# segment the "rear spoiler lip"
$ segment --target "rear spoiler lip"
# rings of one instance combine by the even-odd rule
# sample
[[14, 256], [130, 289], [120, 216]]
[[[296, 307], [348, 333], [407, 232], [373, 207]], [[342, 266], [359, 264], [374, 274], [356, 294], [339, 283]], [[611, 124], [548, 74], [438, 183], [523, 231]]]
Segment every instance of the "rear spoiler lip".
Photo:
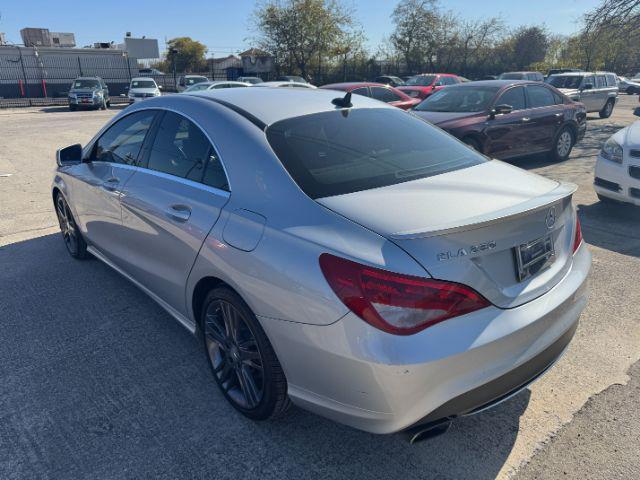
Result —
[[442, 224], [427, 230], [417, 229], [395, 233], [388, 236], [392, 240], [408, 240], [433, 237], [477, 229], [509, 219], [514, 219], [542, 209], [553, 203], [572, 196], [577, 190], [577, 185], [566, 182], [559, 182], [558, 186], [550, 191], [526, 201], [498, 211], [473, 217], [464, 221], [465, 223], [461, 225], [457, 222], [452, 222], [449, 224]]

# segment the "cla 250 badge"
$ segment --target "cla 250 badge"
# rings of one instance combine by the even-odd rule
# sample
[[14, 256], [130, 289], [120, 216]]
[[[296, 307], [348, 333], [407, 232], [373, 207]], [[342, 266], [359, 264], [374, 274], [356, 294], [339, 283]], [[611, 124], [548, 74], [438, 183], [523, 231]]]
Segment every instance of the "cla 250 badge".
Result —
[[438, 253], [437, 257], [439, 261], [445, 261], [482, 253], [488, 251], [492, 250], [496, 248], [496, 241], [489, 241], [483, 243], [471, 246], [467, 248], [460, 248], [455, 251], [450, 251], [442, 252]]

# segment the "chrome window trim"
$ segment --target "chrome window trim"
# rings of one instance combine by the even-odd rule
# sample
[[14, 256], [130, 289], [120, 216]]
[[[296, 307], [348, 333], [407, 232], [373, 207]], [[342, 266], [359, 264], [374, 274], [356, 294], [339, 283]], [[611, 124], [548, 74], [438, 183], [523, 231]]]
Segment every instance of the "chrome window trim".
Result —
[[[211, 138], [206, 130], [196, 121], [192, 117], [172, 108], [163, 106], [148, 108], [140, 108], [130, 112], [124, 113], [102, 128], [96, 135], [83, 149], [83, 158], [85, 157], [85, 148], [87, 152], [91, 151], [96, 141], [109, 129], [114, 125], [128, 116], [138, 112], [153, 111], [169, 111], [185, 118], [193, 123], [205, 136], [209, 142], [221, 164], [226, 178], [229, 189], [228, 191], [209, 186], [203, 183], [193, 181], [147, 168], [137, 166], [135, 167], [152, 172], [161, 173], [172, 179], [180, 180], [184, 180], [193, 184], [211, 189], [215, 192], [225, 192], [229, 195], [232, 189], [228, 172], [218, 148], [216, 144]], [[110, 162], [98, 162], [101, 163], [110, 163], [121, 166], [128, 166], [130, 165]]]

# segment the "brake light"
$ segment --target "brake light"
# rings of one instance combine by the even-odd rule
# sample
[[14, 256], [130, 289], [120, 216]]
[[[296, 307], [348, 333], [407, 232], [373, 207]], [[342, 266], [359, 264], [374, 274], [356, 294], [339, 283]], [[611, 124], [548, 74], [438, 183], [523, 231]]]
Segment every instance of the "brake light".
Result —
[[583, 239], [582, 234], [580, 221], [578, 216], [576, 212], [576, 220], [574, 237], [573, 248], [573, 253], [575, 253], [578, 249], [582, 243]]
[[352, 311], [366, 322], [379, 329], [392, 334], [401, 335], [410, 335], [448, 319], [465, 314], [490, 306], [489, 302], [473, 289], [461, 284], [400, 274], [364, 265], [326, 253], [319, 258], [321, 269], [330, 286], [343, 303]]

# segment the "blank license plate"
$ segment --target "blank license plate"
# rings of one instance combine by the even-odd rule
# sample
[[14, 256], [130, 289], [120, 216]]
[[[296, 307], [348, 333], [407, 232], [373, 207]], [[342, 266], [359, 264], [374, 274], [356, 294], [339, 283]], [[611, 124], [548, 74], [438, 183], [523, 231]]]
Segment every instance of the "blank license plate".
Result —
[[551, 235], [549, 235], [524, 244], [519, 245], [515, 248], [515, 252], [517, 267], [517, 273], [519, 281], [521, 282], [531, 277], [552, 264], [555, 260], [555, 255], [553, 239]]

